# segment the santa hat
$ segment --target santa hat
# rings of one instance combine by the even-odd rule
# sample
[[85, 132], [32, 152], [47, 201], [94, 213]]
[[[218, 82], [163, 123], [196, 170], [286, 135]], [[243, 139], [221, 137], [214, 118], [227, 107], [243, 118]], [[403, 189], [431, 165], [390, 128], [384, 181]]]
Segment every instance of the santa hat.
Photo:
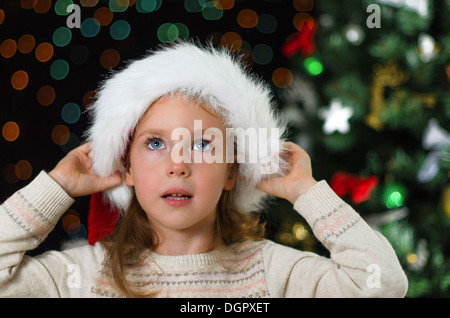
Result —
[[[142, 58], [129, 63], [124, 69], [115, 73], [100, 86], [95, 103], [89, 108], [92, 116], [92, 124], [87, 132], [87, 138], [92, 144], [91, 154], [94, 172], [103, 178], [117, 171], [126, 172], [123, 160], [129, 146], [130, 136], [148, 107], [159, 98], [171, 93], [180, 92], [185, 95], [199, 97], [207, 103], [213, 111], [223, 114], [226, 127], [238, 129], [245, 132], [249, 127], [267, 133], [267, 138], [260, 138], [244, 147], [237, 147], [237, 156], [246, 160], [239, 162], [239, 178], [233, 190], [234, 205], [243, 212], [250, 212], [263, 208], [267, 194], [255, 188], [259, 181], [272, 175], [282, 175], [288, 165], [280, 155], [286, 125], [277, 114], [269, 87], [244, 67], [242, 62], [227, 49], [196, 45], [187, 41], [149, 52]], [[91, 197], [88, 240], [91, 244], [95, 243], [100, 237], [112, 231], [119, 214], [128, 208], [132, 194], [132, 189], [124, 183], [117, 187]], [[256, 160], [247, 160], [256, 154]]]

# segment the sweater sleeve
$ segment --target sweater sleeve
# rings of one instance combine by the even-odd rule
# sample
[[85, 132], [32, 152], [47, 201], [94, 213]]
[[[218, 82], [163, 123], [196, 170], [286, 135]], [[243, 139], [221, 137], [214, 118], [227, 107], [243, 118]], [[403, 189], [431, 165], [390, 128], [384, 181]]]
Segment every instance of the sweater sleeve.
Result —
[[277, 297], [404, 297], [407, 291], [407, 278], [390, 243], [379, 233], [371, 229], [369, 225], [362, 219], [356, 211], [335, 194], [325, 181], [321, 181], [311, 188], [306, 194], [299, 197], [294, 204], [294, 209], [302, 215], [311, 227], [316, 237], [330, 252], [329, 258], [283, 246], [272, 242], [265, 246], [263, 253], [269, 290], [272, 296]]
[[[0, 297], [62, 297], [79, 294], [81, 290], [81, 273], [86, 267], [79, 264], [80, 259], [92, 258], [89, 254], [95, 252], [81, 248], [74, 248], [64, 252], [50, 251], [35, 257], [25, 256], [26, 251], [36, 248], [47, 236], [54, 227], [60, 217], [70, 206], [74, 200], [50, 177], [45, 172], [41, 172], [30, 184], [15, 193], [0, 206]], [[73, 282], [69, 281], [72, 273]]]

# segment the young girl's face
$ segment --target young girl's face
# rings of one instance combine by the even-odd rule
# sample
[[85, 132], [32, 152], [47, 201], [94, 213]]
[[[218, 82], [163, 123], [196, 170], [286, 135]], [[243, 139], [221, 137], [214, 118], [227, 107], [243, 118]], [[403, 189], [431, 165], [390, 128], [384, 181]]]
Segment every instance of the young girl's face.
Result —
[[[192, 156], [205, 154], [220, 142], [225, 152], [225, 141], [215, 137], [212, 143], [208, 144], [208, 139], [194, 141], [194, 120], [201, 120], [202, 130], [212, 127], [219, 128], [225, 137], [225, 129], [220, 118], [213, 115], [200, 107], [178, 95], [169, 96], [160, 99], [151, 106], [144, 115], [136, 130], [130, 149], [130, 165], [125, 177], [125, 182], [130, 186], [134, 186], [136, 196], [154, 230], [160, 233], [169, 230], [185, 231], [190, 230], [199, 231], [212, 230], [215, 219], [217, 204], [223, 190], [231, 190], [236, 182], [236, 177], [231, 174], [231, 164], [225, 160], [211, 163], [194, 161], [191, 156], [191, 162], [175, 162], [171, 154], [175, 145], [180, 142], [189, 142], [189, 146]], [[184, 128], [190, 131], [190, 139], [171, 140], [172, 131], [178, 128]], [[183, 195], [175, 198], [170, 194]], [[197, 133], [195, 136], [203, 136]]]

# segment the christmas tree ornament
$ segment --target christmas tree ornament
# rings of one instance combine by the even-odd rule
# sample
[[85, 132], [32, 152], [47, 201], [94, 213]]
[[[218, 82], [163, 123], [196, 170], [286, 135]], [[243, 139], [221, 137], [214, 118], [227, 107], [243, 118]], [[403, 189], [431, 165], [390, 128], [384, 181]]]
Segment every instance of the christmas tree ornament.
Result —
[[385, 92], [387, 87], [391, 88], [395, 88], [403, 84], [408, 78], [406, 72], [401, 71], [397, 64], [392, 62], [385, 65], [375, 65], [374, 68], [373, 79], [371, 87], [370, 113], [366, 116], [365, 121], [368, 126], [378, 131], [383, 128], [383, 124], [381, 120], [381, 115], [386, 104], [385, 97]]
[[314, 35], [317, 27], [314, 21], [312, 28], [308, 22], [304, 22], [304, 24], [300, 31], [292, 38], [285, 43], [282, 48], [282, 54], [286, 57], [293, 57], [296, 53], [301, 52], [304, 57], [310, 56], [316, 51], [316, 46], [314, 40]]
[[444, 211], [449, 218], [450, 216], [450, 184], [448, 185], [447, 185], [443, 191], [442, 198], [442, 204]]
[[323, 132], [328, 135], [329, 135], [337, 131], [342, 134], [346, 134], [350, 131], [350, 127], [349, 120], [353, 115], [354, 112], [352, 108], [348, 106], [343, 106], [342, 102], [338, 99], [332, 99], [330, 105], [329, 109], [320, 109], [318, 113], [319, 117], [325, 120], [323, 127]]
[[365, 34], [363, 29], [360, 25], [356, 24], [349, 24], [344, 30], [345, 36], [350, 43], [357, 46], [361, 44], [365, 38]]
[[371, 192], [374, 190], [378, 183], [378, 178], [375, 176], [360, 176], [340, 171], [334, 174], [330, 182], [330, 186], [335, 192], [338, 196], [343, 197], [348, 194], [354, 204], [359, 204], [370, 199], [371, 197]]
[[429, 62], [437, 56], [439, 51], [439, 47], [436, 43], [433, 37], [428, 34], [423, 33], [419, 35], [417, 53], [420, 59], [423, 63], [427, 63]]
[[401, 207], [403, 206], [406, 200], [408, 192], [406, 187], [404, 185], [397, 183], [389, 183], [385, 185], [383, 193], [383, 200], [387, 208], [390, 209], [394, 208]]
[[426, 128], [423, 134], [422, 146], [424, 150], [430, 151], [421, 166], [417, 174], [417, 180], [422, 183], [431, 181], [435, 177], [438, 172], [440, 168], [440, 163], [443, 156], [443, 151], [444, 147], [450, 147], [450, 133], [438, 125], [436, 118], [430, 119]]

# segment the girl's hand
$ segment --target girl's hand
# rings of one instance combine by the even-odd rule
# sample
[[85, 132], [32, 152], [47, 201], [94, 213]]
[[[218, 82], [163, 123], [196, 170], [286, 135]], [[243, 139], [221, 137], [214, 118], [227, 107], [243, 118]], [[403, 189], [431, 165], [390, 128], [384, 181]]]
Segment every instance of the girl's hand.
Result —
[[281, 177], [276, 177], [262, 180], [256, 187], [268, 193], [287, 200], [294, 204], [298, 197], [306, 193], [311, 187], [318, 182], [313, 178], [310, 157], [303, 149], [294, 143], [290, 142], [287, 142], [283, 144], [288, 150], [286, 154], [282, 154], [287, 156], [291, 168], [285, 176]]
[[117, 172], [111, 176], [103, 178], [98, 176], [91, 170], [93, 165], [92, 161], [89, 156], [91, 143], [87, 143], [82, 145], [68, 153], [56, 166], [49, 174], [71, 197], [75, 197], [88, 195], [106, 190], [120, 185], [122, 181], [122, 177], [120, 173]]

